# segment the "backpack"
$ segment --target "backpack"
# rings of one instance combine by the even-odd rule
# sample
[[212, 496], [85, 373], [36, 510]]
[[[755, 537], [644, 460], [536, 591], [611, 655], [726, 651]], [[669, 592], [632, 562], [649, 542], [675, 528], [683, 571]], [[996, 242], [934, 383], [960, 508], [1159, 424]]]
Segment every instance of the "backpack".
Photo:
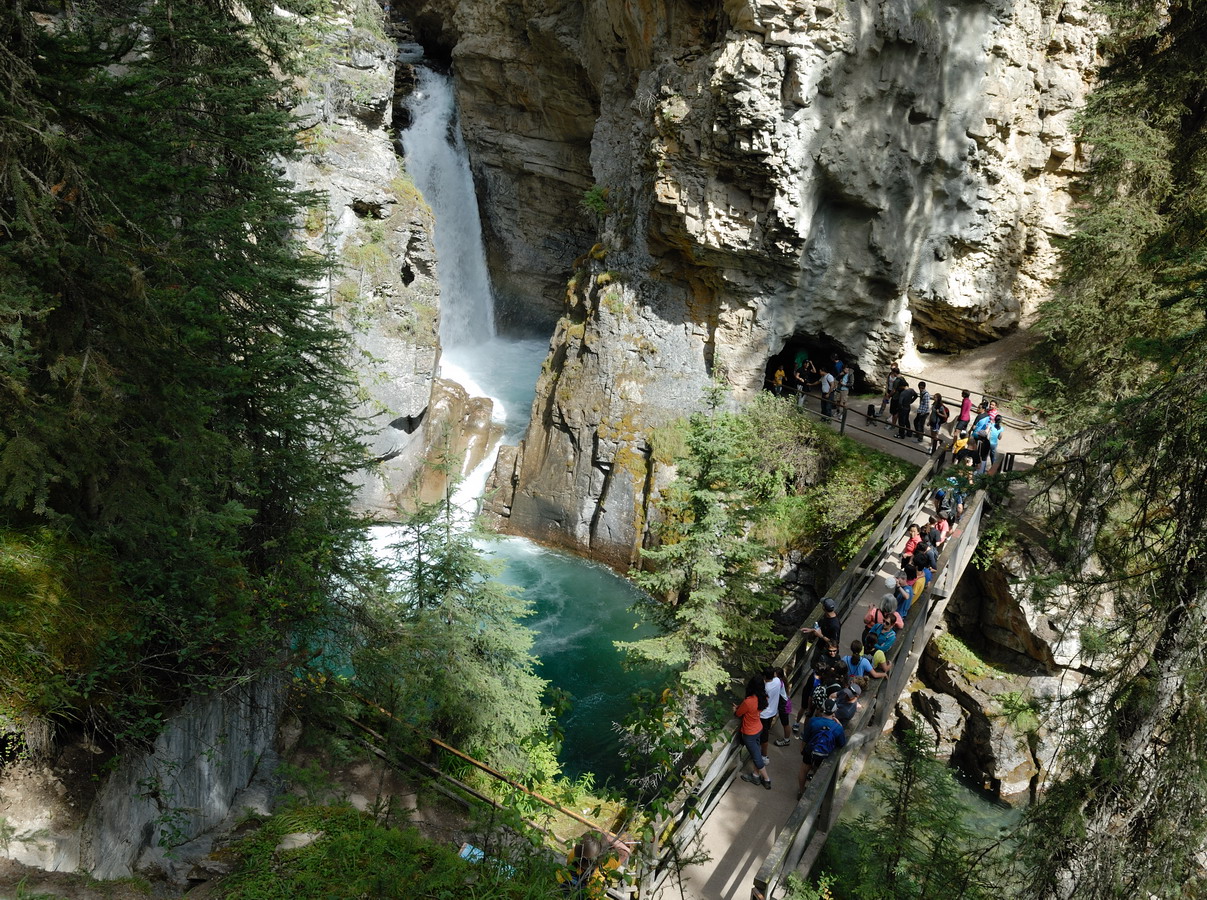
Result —
[[836, 693], [842, 689], [842, 685], [838, 683], [834, 683], [828, 684], [820, 683], [814, 688], [813, 695], [813, 704], [816, 709], [821, 709], [825, 703], [830, 694]]
[[821, 728], [812, 735], [808, 743], [808, 747], [812, 755], [816, 757], [826, 757], [835, 749], [835, 738], [833, 733], [830, 728]]

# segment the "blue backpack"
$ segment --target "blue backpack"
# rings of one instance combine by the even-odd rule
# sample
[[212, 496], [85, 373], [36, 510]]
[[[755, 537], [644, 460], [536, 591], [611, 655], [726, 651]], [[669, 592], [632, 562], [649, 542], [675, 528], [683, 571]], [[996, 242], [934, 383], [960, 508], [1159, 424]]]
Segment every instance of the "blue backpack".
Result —
[[810, 737], [809, 746], [810, 753], [817, 757], [824, 757], [829, 755], [835, 748], [835, 738], [831, 729], [827, 728], [821, 728]]

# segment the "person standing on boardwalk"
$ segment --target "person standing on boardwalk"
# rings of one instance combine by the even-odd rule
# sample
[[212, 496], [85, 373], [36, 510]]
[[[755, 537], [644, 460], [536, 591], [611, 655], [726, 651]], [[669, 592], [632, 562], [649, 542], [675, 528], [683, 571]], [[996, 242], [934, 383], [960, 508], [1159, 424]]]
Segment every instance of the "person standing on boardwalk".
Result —
[[753, 675], [746, 684], [746, 695], [742, 702], [735, 706], [734, 715], [741, 720], [739, 731], [740, 739], [750, 753], [755, 773], [746, 773], [741, 776], [742, 780], [755, 784], [762, 784], [766, 789], [771, 790], [771, 782], [766, 769], [766, 760], [760, 749], [760, 737], [762, 730], [761, 711], [768, 706], [768, 700], [761, 675]]
[[820, 381], [821, 391], [821, 413], [824, 418], [829, 418], [832, 414], [834, 393], [836, 385], [836, 378], [830, 371], [826, 371], [822, 376]]
[[941, 394], [936, 394], [934, 400], [929, 419], [929, 428], [931, 443], [929, 452], [932, 456], [939, 446], [942, 426], [949, 420], [950, 412], [944, 401]]
[[772, 379], [772, 387], [773, 393], [777, 396], [781, 396], [783, 392], [785, 379], [785, 371], [782, 364], [777, 366]]
[[[768, 748], [773, 727], [778, 719], [782, 700], [785, 695], [785, 686], [772, 667], [765, 667], [762, 673], [764, 688], [767, 698], [767, 707], [760, 712], [760, 721], [761, 727], [760, 740], [761, 752], [764, 757], [768, 757]], [[787, 746], [790, 742], [790, 738], [786, 737], [776, 741], [776, 746]]]
[[897, 365], [892, 365], [886, 378], [883, 399], [876, 417], [883, 418], [886, 410], [889, 406], [892, 396], [896, 388], [896, 383], [899, 377], [899, 369]]
[[1003, 429], [1001, 414], [996, 416], [984, 425], [979, 446], [980, 456], [980, 465], [978, 469], [978, 474], [986, 474], [996, 462], [997, 448]]
[[821, 714], [810, 719], [802, 735], [803, 742], [802, 763], [798, 776], [798, 801], [803, 794], [807, 783], [811, 780], [816, 771], [834, 751], [846, 745], [847, 739], [844, 728], [836, 718], [837, 704], [834, 700], [827, 700]]
[[854, 367], [846, 365], [838, 379], [837, 396], [837, 406], [836, 415], [842, 415], [841, 411], [847, 408], [850, 392], [854, 385], [855, 375]]
[[966, 431], [969, 429], [971, 421], [971, 411], [972, 403], [970, 391], [964, 389], [961, 393], [961, 402], [959, 414], [953, 428], [953, 432]]
[[911, 428], [911, 408], [914, 401], [918, 396], [917, 392], [906, 383], [897, 398], [897, 407], [898, 439], [905, 439]]
[[839, 646], [841, 634], [841, 623], [838, 619], [836, 611], [836, 603], [832, 598], [826, 597], [822, 602], [824, 615], [822, 619], [811, 628], [802, 628], [801, 633], [811, 635], [825, 643], [827, 642], [836, 648]]
[[926, 382], [919, 382], [918, 388], [919, 398], [918, 410], [913, 420], [913, 430], [915, 434], [915, 442], [920, 443], [924, 441], [925, 428], [931, 411], [931, 395], [927, 388]]

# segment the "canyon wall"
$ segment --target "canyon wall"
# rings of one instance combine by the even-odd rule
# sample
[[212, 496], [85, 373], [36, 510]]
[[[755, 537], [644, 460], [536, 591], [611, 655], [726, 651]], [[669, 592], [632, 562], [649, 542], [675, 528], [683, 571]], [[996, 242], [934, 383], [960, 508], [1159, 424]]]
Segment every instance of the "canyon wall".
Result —
[[440, 302], [432, 212], [400, 162], [392, 130], [399, 100], [410, 91], [410, 67], [396, 64], [400, 53], [396, 34], [384, 34], [380, 21], [356, 14], [357, 3], [349, 3], [341, 16], [325, 22], [307, 58], [309, 67], [288, 89], [306, 154], [288, 164], [288, 175], [299, 188], [318, 192], [301, 225], [307, 243], [315, 252], [331, 254], [335, 264], [325, 282], [317, 287], [352, 338], [353, 366], [359, 379], [360, 415], [368, 425], [368, 459], [358, 474], [359, 505], [368, 512], [389, 520], [417, 485], [429, 496], [443, 495], [443, 481], [423, 469], [427, 458], [464, 450], [464, 437], [483, 414], [456, 385], [438, 382]]
[[[258, 678], [207, 697], [196, 697], [164, 722], [164, 728], [150, 749], [129, 748], [100, 769], [101, 749], [78, 737], [53, 750], [53, 758], [20, 759], [4, 767], [0, 784], [0, 824], [4, 825], [3, 855], [24, 864], [53, 871], [83, 872], [100, 879], [127, 877], [139, 870], [153, 869], [181, 882], [195, 859], [208, 853], [214, 837], [229, 832], [249, 810], [266, 814], [277, 789], [277, 729], [284, 701], [284, 684], [280, 679]], [[0, 737], [4, 736], [6, 722], [0, 718]]]
[[1029, 319], [1048, 290], [1081, 156], [1070, 126], [1097, 64], [1095, 29], [1081, 0], [892, 0], [838, 3], [828, 0], [737, 0], [699, 5], [671, 0], [529, 0], [503, 5], [471, 0], [404, 0], [421, 43], [450, 53], [501, 299], [513, 319], [558, 323], [527, 440], [499, 466], [494, 510], [515, 530], [623, 565], [641, 540], [644, 511], [659, 477], [650, 460], [649, 431], [698, 404], [702, 385], [715, 376], [730, 384], [736, 403], [761, 389], [768, 360], [791, 343], [841, 352], [871, 376], [919, 348], [958, 349], [1001, 337]]

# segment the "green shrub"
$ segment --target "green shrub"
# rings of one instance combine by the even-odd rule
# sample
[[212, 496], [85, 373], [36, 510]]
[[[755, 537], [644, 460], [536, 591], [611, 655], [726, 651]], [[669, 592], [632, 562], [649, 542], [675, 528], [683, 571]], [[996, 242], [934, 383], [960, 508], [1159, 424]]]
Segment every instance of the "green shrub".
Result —
[[609, 192], [607, 187], [596, 184], [584, 191], [581, 201], [581, 206], [588, 211], [602, 218], [608, 214], [609, 208], [607, 200]]
[[[326, 900], [337, 897], [370, 897], [380, 900], [422, 898], [474, 898], [478, 900], [524, 900], [559, 896], [556, 880], [557, 862], [529, 848], [493, 862], [473, 863], [460, 858], [453, 848], [430, 841], [413, 828], [393, 828], [380, 825], [371, 816], [346, 806], [319, 806], [283, 813], [265, 820], [259, 829], [235, 846], [236, 869], [221, 886], [226, 900]], [[313, 841], [297, 849], [277, 850], [283, 836], [291, 834], [318, 835]]]

